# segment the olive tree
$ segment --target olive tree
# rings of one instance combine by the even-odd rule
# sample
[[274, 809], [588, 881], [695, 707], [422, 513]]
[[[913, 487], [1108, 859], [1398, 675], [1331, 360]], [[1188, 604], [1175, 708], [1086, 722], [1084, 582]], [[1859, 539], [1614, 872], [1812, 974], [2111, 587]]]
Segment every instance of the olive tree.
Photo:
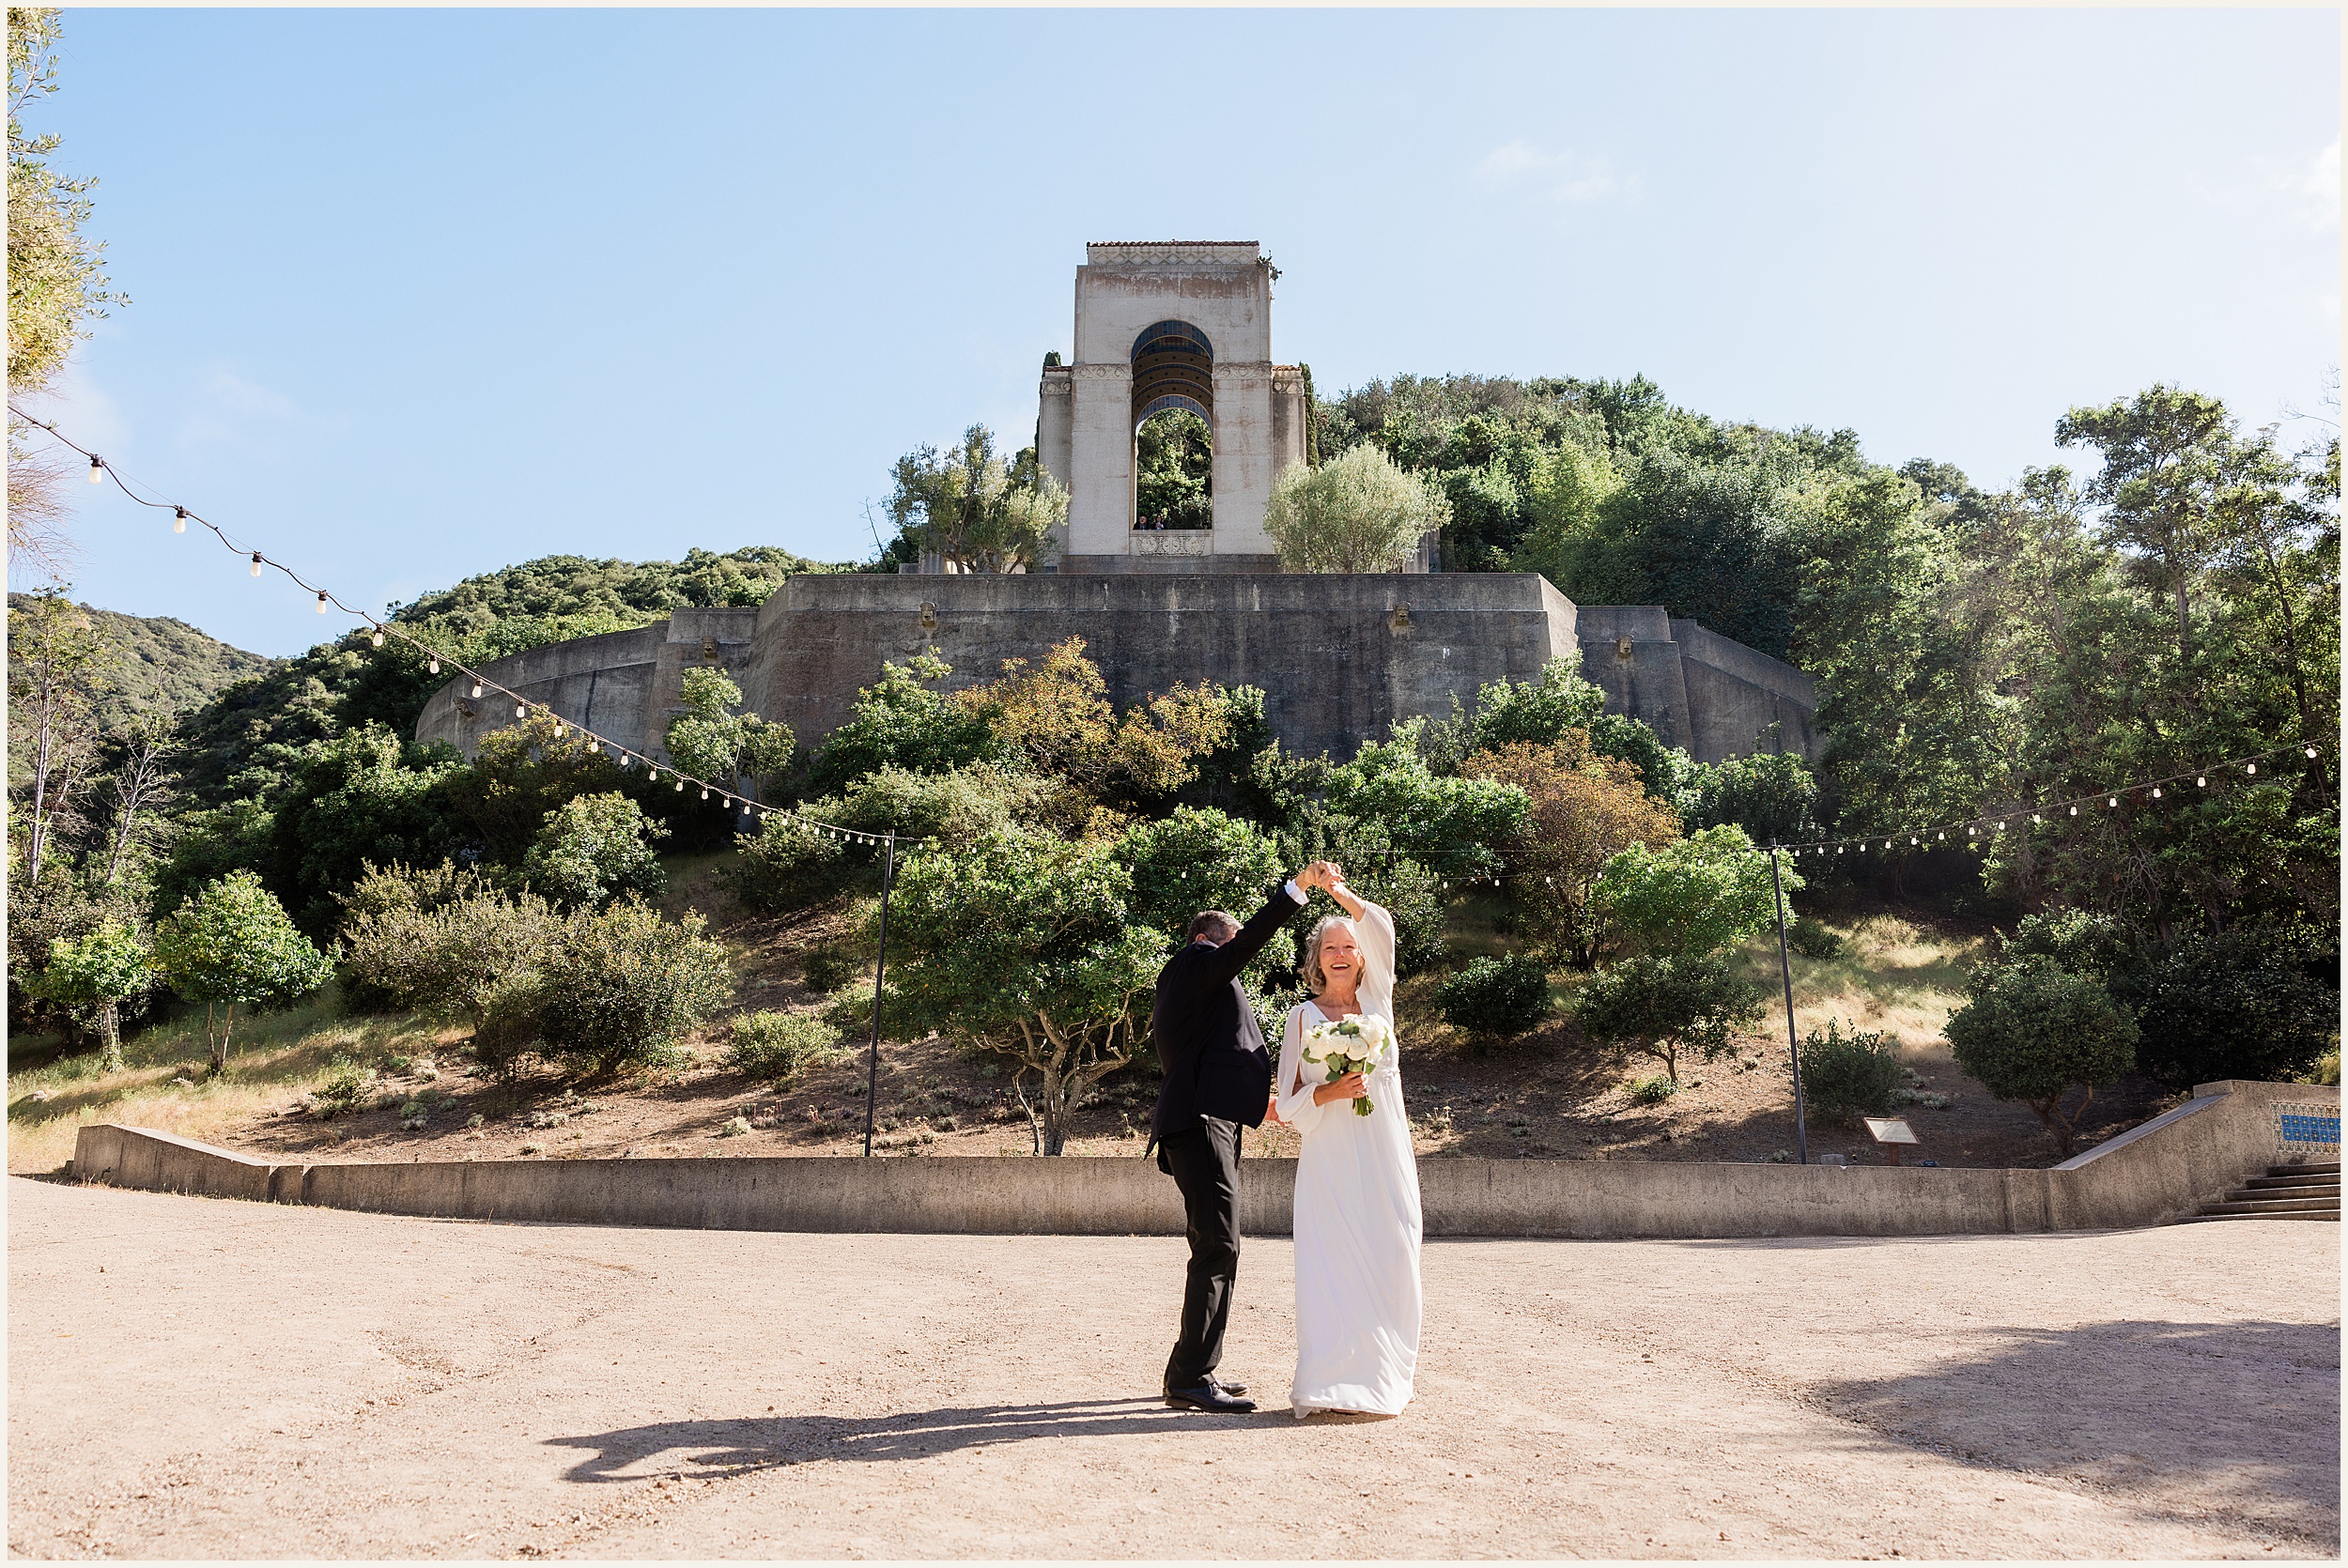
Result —
[[[1969, 1002], [1951, 1015], [1944, 1030], [1959, 1066], [1997, 1098], [2027, 1104], [2057, 1141], [2065, 1159], [2073, 1152], [2077, 1130], [2096, 1088], [2127, 1073], [2135, 1064], [2138, 1027], [2127, 1010], [2118, 1006], [2099, 980], [2062, 968], [2047, 957], [2032, 954], [2014, 962], [1984, 966], [1969, 983]], [[2084, 1091], [2074, 1110], [2064, 1115], [2061, 1103], [2075, 1086]]]
[[899, 983], [913, 1022], [934, 1025], [968, 1045], [1015, 1060], [1014, 1089], [1028, 1113], [1037, 1154], [1062, 1154], [1071, 1118], [1096, 1083], [1131, 1060], [1146, 1025], [1146, 1008], [1136, 1017], [1136, 998], [1151, 985], [1168, 949], [1167, 938], [1128, 916], [1134, 877], [1109, 844], [1072, 842], [1013, 828], [951, 852], [919, 852], [907, 862], [898, 883], [890, 933], [905, 945]]
[[736, 713], [743, 700], [739, 686], [719, 669], [697, 668], [685, 670], [681, 682], [682, 711], [669, 722], [664, 745], [676, 767], [703, 781], [729, 785], [740, 777], [765, 778], [781, 774], [790, 764], [796, 739], [789, 726], [750, 714]]
[[251, 871], [237, 871], [205, 884], [156, 926], [156, 963], [181, 998], [207, 1005], [206, 1038], [213, 1071], [224, 1070], [237, 1007], [267, 1008], [288, 1006], [327, 982], [333, 963], [296, 928], [278, 901]]
[[1759, 1018], [1766, 992], [1734, 974], [1726, 961], [1715, 953], [1640, 954], [1602, 971], [1583, 986], [1575, 1011], [1586, 1038], [1619, 1053], [1645, 1054], [1661, 1063], [1674, 1084], [1683, 1052], [1693, 1051], [1707, 1059], [1727, 1050], [1737, 1028], [1749, 1027]]
[[1352, 448], [1316, 469], [1301, 464], [1291, 466], [1276, 479], [1263, 520], [1285, 570], [1327, 573], [1386, 573], [1399, 570], [1421, 541], [1451, 521], [1451, 505], [1439, 487], [1398, 467], [1382, 449], [1367, 443]]

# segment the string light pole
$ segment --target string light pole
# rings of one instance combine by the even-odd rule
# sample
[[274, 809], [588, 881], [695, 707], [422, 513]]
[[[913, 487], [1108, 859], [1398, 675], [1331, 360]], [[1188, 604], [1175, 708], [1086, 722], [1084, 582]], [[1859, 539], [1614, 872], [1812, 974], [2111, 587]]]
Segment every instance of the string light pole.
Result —
[[1780, 846], [1773, 842], [1768, 847], [1771, 868], [1784, 996], [1795, 1099], [1797, 1145], [1800, 1163], [1807, 1164], [1806, 1124], [1804, 1095], [1799, 1053], [1800, 1045], [1795, 1020], [1790, 974], [1785, 901], [1781, 874]]
[[881, 1035], [881, 1007], [884, 992], [888, 934], [888, 920], [893, 880], [896, 836], [892, 828], [884, 838], [884, 883], [880, 904], [877, 961], [873, 993], [871, 1041], [868, 1061], [868, 1099], [863, 1153], [868, 1159], [873, 1154], [877, 1088], [878, 1052]]

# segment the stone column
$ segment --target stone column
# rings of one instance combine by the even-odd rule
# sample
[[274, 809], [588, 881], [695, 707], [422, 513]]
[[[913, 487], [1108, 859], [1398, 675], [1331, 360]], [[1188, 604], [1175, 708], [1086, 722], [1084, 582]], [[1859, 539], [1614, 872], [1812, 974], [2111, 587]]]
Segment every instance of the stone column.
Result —
[[1071, 467], [1073, 477], [1066, 551], [1073, 557], [1127, 556], [1133, 521], [1134, 451], [1131, 366], [1124, 363], [1094, 363], [1071, 366], [1072, 400]]
[[1273, 410], [1273, 366], [1267, 362], [1217, 362], [1213, 365], [1214, 405], [1213, 495], [1215, 555], [1267, 556], [1274, 550], [1261, 524], [1275, 471]]

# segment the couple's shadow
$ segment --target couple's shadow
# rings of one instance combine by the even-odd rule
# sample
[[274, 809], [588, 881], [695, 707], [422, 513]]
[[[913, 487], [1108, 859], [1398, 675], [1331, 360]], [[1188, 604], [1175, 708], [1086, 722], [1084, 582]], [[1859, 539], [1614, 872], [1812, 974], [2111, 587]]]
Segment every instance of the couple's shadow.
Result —
[[[1279, 1407], [1247, 1415], [1218, 1415], [1167, 1407], [1156, 1398], [951, 1407], [879, 1417], [765, 1416], [657, 1422], [604, 1433], [547, 1439], [549, 1445], [594, 1451], [565, 1473], [565, 1479], [586, 1483], [638, 1481], [670, 1475], [734, 1473], [811, 1462], [918, 1460], [955, 1451], [1040, 1438], [1156, 1435], [1230, 1428], [1273, 1418], [1293, 1423], [1290, 1410]], [[1334, 1414], [1315, 1421], [1346, 1420]]]

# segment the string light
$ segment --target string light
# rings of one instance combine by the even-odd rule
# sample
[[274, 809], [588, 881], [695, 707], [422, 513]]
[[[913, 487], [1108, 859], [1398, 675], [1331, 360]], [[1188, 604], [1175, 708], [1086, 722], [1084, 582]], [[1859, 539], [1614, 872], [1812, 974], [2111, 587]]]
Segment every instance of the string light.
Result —
[[428, 672], [437, 675], [440, 671], [440, 661], [437, 656], [428, 659]]
[[90, 466], [87, 475], [88, 482], [93, 484], [100, 484], [105, 474], [105, 466], [102, 459], [93, 454], [90, 458]]
[[323, 615], [328, 611], [328, 596], [325, 592], [321, 591], [317, 593], [317, 613]]
[[2111, 808], [2117, 808], [2119, 802], [2118, 796], [2114, 795], [2108, 800], [2108, 807]]
[[2197, 788], [2207, 788], [2207, 779], [2205, 776], [2197, 776], [2196, 781]]
[[2256, 762], [2254, 761], [2246, 764], [2246, 775], [2255, 776], [2258, 770]]
[[470, 695], [477, 699], [483, 696], [484, 685], [481, 680], [476, 679], [471, 682]]
[[263, 556], [258, 550], [252, 553], [251, 576], [256, 578], [261, 576], [263, 565]]
[[184, 507], [176, 507], [173, 527], [174, 533], [185, 534], [188, 514]]
[[2152, 798], [2155, 799], [2159, 799], [2163, 797], [2163, 792], [2160, 787], [2156, 786], [2151, 791]]
[[380, 629], [377, 629], [372, 633], [370, 640], [373, 647], [379, 649], [384, 645], [384, 635]]

